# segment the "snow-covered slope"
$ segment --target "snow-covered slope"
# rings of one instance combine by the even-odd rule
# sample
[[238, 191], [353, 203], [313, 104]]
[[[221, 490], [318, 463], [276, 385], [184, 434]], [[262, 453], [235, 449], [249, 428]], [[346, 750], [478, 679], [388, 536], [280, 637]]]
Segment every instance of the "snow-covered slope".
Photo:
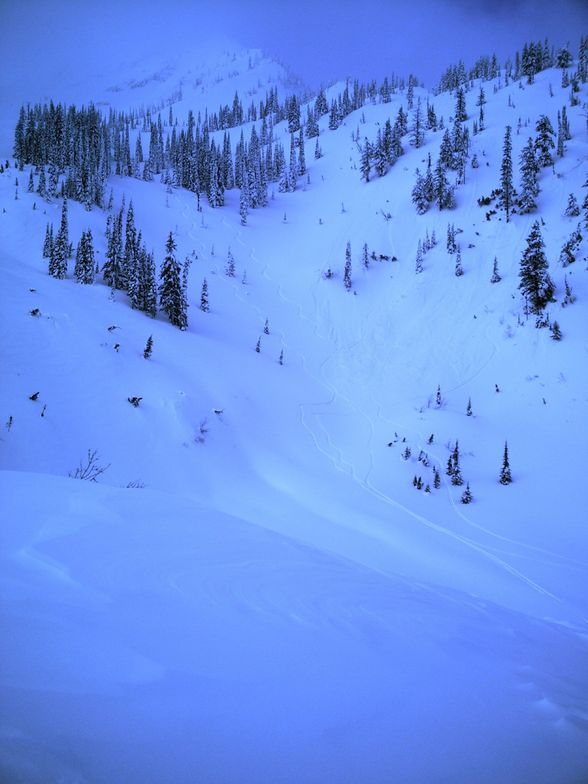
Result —
[[[559, 250], [579, 220], [562, 217], [570, 191], [583, 200], [588, 144], [582, 107], [568, 107], [572, 135], [564, 157], [540, 176], [539, 213], [558, 300], [549, 310], [563, 330], [561, 343], [526, 318], [517, 288], [519, 260], [535, 215], [486, 218], [476, 200], [498, 186], [504, 127], [512, 124], [515, 162], [540, 113], [552, 117], [569, 101], [558, 70], [539, 73], [534, 85], [487, 86], [486, 129], [471, 139], [481, 167], [469, 168], [454, 210], [416, 216], [410, 197], [415, 171], [437, 156], [442, 133], [428, 133], [425, 147], [407, 152], [384, 178], [361, 183], [355, 132], [370, 139], [407, 98], [403, 93], [350, 115], [336, 132], [321, 119], [321, 160], [311, 160], [315, 141], [307, 142], [308, 175], [293, 194], [278, 194], [240, 226], [237, 191], [229, 191], [224, 208], [197, 213], [194, 194], [153, 183], [113, 177], [114, 204], [132, 198], [138, 226], [160, 261], [168, 232], [175, 232], [179, 258], [190, 257], [190, 326], [186, 333], [130, 309], [123, 293], [49, 278], [41, 250], [46, 222], [59, 223], [60, 206], [26, 192], [27, 173], [9, 168], [0, 178], [3, 302], [0, 466], [3, 470], [2, 586], [5, 636], [2, 673], [1, 764], [9, 781], [338, 782], [430, 781], [579, 782], [588, 772], [586, 646], [588, 543], [583, 479], [586, 461], [586, 243], [577, 262], [564, 270], [557, 265]], [[103, 260], [105, 213], [70, 203], [70, 237], [90, 227]], [[464, 506], [443, 470], [456, 439], [475, 502]], [[211, 111], [232, 100], [237, 84], [228, 73], [223, 82], [196, 85]], [[96, 485], [66, 478], [93, 449], [104, 472]], [[464, 276], [456, 277], [444, 243], [448, 220], [459, 229]], [[440, 243], [425, 256], [423, 274], [415, 275], [416, 244], [434, 231]], [[433, 465], [441, 471], [442, 487], [426, 495], [411, 484], [415, 473], [431, 484]], [[262, 95], [276, 77], [274, 66], [259, 63], [255, 82]], [[505, 488], [497, 480], [507, 439], [514, 482]], [[352, 293], [342, 286], [346, 242], [352, 247]], [[453, 114], [454, 96], [431, 96], [438, 116]], [[378, 254], [398, 259], [360, 266], [363, 243]], [[199, 311], [200, 285], [206, 276], [212, 312]], [[565, 271], [577, 302], [561, 308]], [[229, 247], [237, 262], [236, 278], [223, 274]], [[131, 100], [130, 80], [121, 80], [117, 101]], [[155, 338], [152, 358], [142, 358], [147, 336]], [[495, 256], [503, 281], [489, 284]], [[466, 94], [472, 123], [476, 86]], [[434, 404], [438, 384], [444, 405]]]
[[2, 81], [3, 111], [0, 121], [0, 144], [11, 154], [15, 119], [22, 104], [53, 101], [80, 106], [93, 103], [102, 110], [149, 112], [156, 118], [158, 112], [165, 114], [171, 104], [177, 117], [185, 116], [190, 109], [197, 115], [199, 111], [218, 111], [220, 105], [231, 104], [236, 91], [241, 97], [245, 108], [264, 99], [266, 89], [277, 88], [282, 92], [291, 92], [302, 87], [294, 75], [258, 50], [244, 49], [231, 40], [217, 38], [213, 41], [203, 40], [191, 47], [163, 57], [157, 53], [146, 55], [113, 55], [93, 68], [67, 69], [50, 61], [30, 75], [26, 71], [22, 78], [6, 78]]

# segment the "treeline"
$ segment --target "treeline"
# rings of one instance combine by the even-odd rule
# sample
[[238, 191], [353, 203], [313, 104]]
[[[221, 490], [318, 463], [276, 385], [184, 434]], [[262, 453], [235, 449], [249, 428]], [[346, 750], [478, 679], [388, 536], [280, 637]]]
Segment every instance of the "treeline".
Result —
[[[180, 127], [170, 107], [167, 123], [159, 113], [156, 121], [146, 115], [141, 119], [137, 113], [111, 112], [105, 117], [92, 105], [79, 109], [54, 103], [21, 107], [14, 136], [14, 156], [20, 169], [26, 164], [34, 165], [38, 176], [37, 193], [48, 199], [59, 197], [79, 201], [89, 209], [94, 205], [104, 207], [105, 182], [111, 174], [151, 180], [157, 175], [166, 185], [184, 187], [199, 196], [205, 194], [211, 207], [223, 206], [225, 191], [235, 188], [242, 190], [242, 212], [268, 203], [267, 192], [269, 183], [277, 183], [281, 191], [295, 189], [297, 177], [306, 172], [304, 140], [319, 137], [319, 118], [329, 114], [328, 128], [336, 129], [350, 113], [360, 108], [368, 101], [389, 102], [393, 93], [406, 87], [402, 79], [392, 77], [379, 84], [375, 81], [365, 84], [347, 81], [343, 90], [329, 102], [323, 88], [313, 102], [308, 102], [304, 118], [298, 96], [290, 96], [280, 103], [276, 87], [268, 91], [257, 112], [250, 108], [246, 113], [236, 93], [232, 106], [221, 107], [218, 114], [195, 117], [190, 110], [185, 126]], [[216, 131], [242, 124], [255, 118], [260, 118], [260, 130], [254, 123], [247, 141], [243, 131], [233, 153], [230, 135], [226, 129], [221, 142], [212, 136]], [[291, 138], [288, 158], [283, 145], [274, 135], [274, 125], [286, 121]], [[314, 157], [320, 157], [321, 151], [317, 142]], [[417, 80], [409, 77], [409, 90]]]
[[[525, 42], [521, 51], [517, 50], [514, 59], [507, 59], [502, 67], [499, 63], [496, 55], [480, 57], [471, 69], [467, 70], [462, 61], [455, 65], [449, 66], [442, 75], [437, 88], [438, 92], [451, 91], [474, 79], [492, 80], [498, 77], [503, 68], [506, 82], [513, 80], [517, 81], [525, 78], [528, 84], [533, 82], [535, 75], [551, 67], [557, 67], [563, 70], [571, 68], [574, 58], [568, 46], [561, 47], [557, 52], [546, 38], [543, 42]], [[588, 80], [588, 36], [582, 36], [580, 40], [577, 70], [571, 78], [583, 83]]]

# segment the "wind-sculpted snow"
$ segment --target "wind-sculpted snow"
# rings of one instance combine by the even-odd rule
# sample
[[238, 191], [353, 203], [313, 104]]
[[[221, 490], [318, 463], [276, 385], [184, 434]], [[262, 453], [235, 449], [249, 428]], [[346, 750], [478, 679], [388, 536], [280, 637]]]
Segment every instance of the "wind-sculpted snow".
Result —
[[114, 490], [72, 480], [4, 472], [0, 478], [6, 519], [23, 521], [1, 537], [3, 616], [1, 767], [5, 780], [86, 782], [143, 781], [380, 782], [392, 776], [407, 782], [435, 781], [440, 769], [451, 770], [452, 781], [562, 781], [588, 763], [584, 739], [588, 717], [585, 640], [563, 625], [531, 619], [466, 594], [411, 582], [394, 574], [371, 570], [203, 507], [190, 499], [143, 491]]

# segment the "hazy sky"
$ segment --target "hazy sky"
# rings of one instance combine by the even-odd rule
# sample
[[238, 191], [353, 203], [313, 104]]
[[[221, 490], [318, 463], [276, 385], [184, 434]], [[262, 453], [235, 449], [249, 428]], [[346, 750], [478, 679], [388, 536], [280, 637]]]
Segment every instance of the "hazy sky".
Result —
[[548, 38], [557, 46], [569, 40], [576, 50], [580, 34], [588, 32], [588, 0], [324, 0], [143, 0], [0, 0], [0, 21], [3, 34], [2, 47], [11, 66], [38, 72], [37, 53], [42, 52], [43, 69], [66, 65], [75, 69], [88, 62], [97, 63], [101, 57], [119, 61], [126, 50], [159, 49], [163, 54], [221, 33], [244, 45], [260, 47], [277, 56], [312, 86], [349, 75], [365, 79], [393, 72], [406, 75], [411, 71], [430, 85], [435, 83], [444, 67], [462, 58], [468, 66], [481, 54], [496, 52], [501, 60], [521, 46], [524, 41]]

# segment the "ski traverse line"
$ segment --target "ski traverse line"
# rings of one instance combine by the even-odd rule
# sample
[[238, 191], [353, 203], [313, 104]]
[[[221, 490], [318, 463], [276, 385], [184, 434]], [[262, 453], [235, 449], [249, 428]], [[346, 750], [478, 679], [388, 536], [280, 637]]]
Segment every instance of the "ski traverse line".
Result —
[[[318, 452], [326, 457], [336, 470], [350, 476], [363, 490], [381, 501], [402, 511], [423, 525], [458, 542], [482, 555], [537, 592], [560, 602], [559, 598], [499, 557], [489, 549], [467, 537], [460, 535], [412, 510], [405, 506], [374, 486], [370, 479], [374, 466], [373, 446], [374, 434], [373, 418], [324, 377], [324, 367], [338, 355], [342, 349], [338, 347], [321, 362], [318, 376], [308, 367], [305, 355], [297, 351], [305, 373], [329, 393], [328, 399], [319, 403], [313, 402], [299, 403], [300, 421]], [[368, 423], [368, 466], [363, 479], [358, 476], [354, 463], [347, 460], [343, 455], [342, 450], [336, 447], [324, 425], [320, 420], [321, 415], [319, 411], [310, 412], [306, 410], [311, 406], [316, 407], [320, 405], [331, 407], [339, 399], [344, 401], [350, 409]], [[330, 341], [318, 331], [316, 316], [318, 309], [315, 292], [317, 281], [312, 292], [316, 318], [312, 319], [304, 313], [300, 305], [290, 300], [268, 272], [268, 263], [261, 266], [261, 273], [282, 300], [295, 310], [298, 317], [308, 323], [314, 335], [326, 344]], [[316, 432], [310, 425], [309, 417], [318, 424], [325, 438], [328, 449], [323, 447]], [[362, 322], [360, 337], [348, 348], [352, 348], [365, 340], [365, 328]], [[253, 263], [261, 263], [255, 252], [255, 248], [251, 247], [248, 254]], [[263, 320], [263, 315], [258, 305], [248, 299], [248, 304]], [[242, 237], [242, 232], [238, 231], [236, 237], [241, 246], [248, 249]], [[239, 294], [237, 287], [233, 287], [238, 299], [245, 304], [245, 300]], [[226, 225], [224, 215], [221, 220]], [[281, 337], [284, 342], [283, 332]]]
[[[336, 387], [325, 379], [322, 371], [325, 365], [336, 356], [338, 349], [327, 357], [321, 364], [318, 377], [307, 367], [304, 355], [300, 355], [305, 372], [318, 383], [331, 393], [329, 400], [319, 403], [300, 403], [301, 422], [311, 437], [312, 442], [319, 452], [325, 456], [337, 470], [348, 475], [367, 492], [385, 503], [401, 510], [425, 526], [458, 542], [482, 555], [537, 592], [560, 602], [559, 598], [482, 545], [469, 538], [458, 534], [410, 509], [381, 491], [372, 484], [369, 478], [373, 470], [373, 450], [370, 449], [370, 464], [364, 479], [359, 478], [353, 464], [344, 459], [340, 450], [334, 446], [323, 425], [320, 427], [328, 438], [327, 443], [338, 452], [338, 456], [331, 455], [319, 444], [317, 436], [307, 423], [305, 407], [312, 405], [332, 405], [338, 398], [346, 402], [353, 411], [368, 422], [370, 435], [368, 442], [370, 446], [373, 441], [374, 426], [371, 417], [354, 403]], [[326, 339], [318, 334], [316, 323], [302, 313], [300, 308], [282, 295], [283, 300], [296, 308], [297, 314], [312, 326], [314, 334], [326, 343]], [[259, 261], [253, 247], [250, 252], [250, 257]], [[270, 276], [266, 275], [269, 282], [276, 286], [275, 282]], [[316, 411], [312, 416], [316, 419], [321, 415]], [[361, 337], [352, 345], [356, 345], [361, 341]], [[266, 264], [263, 270], [267, 270]]]

